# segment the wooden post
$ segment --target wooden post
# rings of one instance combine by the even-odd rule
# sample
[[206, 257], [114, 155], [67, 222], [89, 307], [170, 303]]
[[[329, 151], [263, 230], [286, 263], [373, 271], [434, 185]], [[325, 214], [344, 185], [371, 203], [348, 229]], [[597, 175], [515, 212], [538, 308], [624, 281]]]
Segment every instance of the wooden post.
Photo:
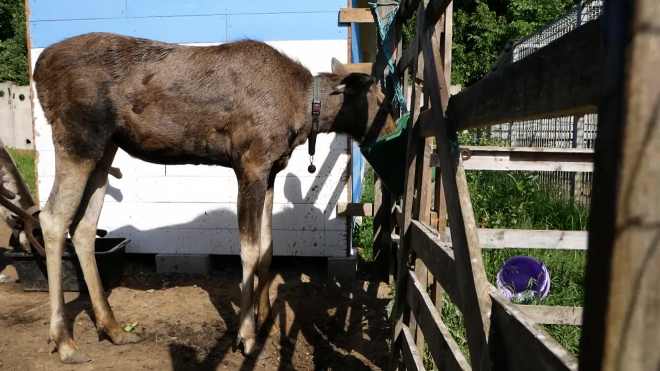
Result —
[[594, 186], [592, 191], [591, 216], [585, 285], [585, 301], [580, 356], [580, 370], [656, 370], [660, 368], [660, 312], [660, 187], [660, 168], [657, 164], [660, 152], [660, 75], [657, 70], [660, 63], [660, 2], [653, 0], [637, 0], [623, 1], [605, 0], [602, 17], [603, 73], [603, 88], [598, 112], [599, 124], [595, 156]]
[[[408, 135], [406, 161], [406, 172], [404, 193], [401, 205], [401, 210], [403, 214], [403, 220], [400, 226], [400, 243], [397, 254], [396, 292], [395, 303], [393, 309], [393, 329], [392, 338], [393, 350], [390, 356], [390, 369], [395, 370], [399, 352], [395, 343], [402, 324], [408, 323], [409, 312], [405, 293], [407, 282], [408, 270], [407, 266], [410, 249], [410, 236], [409, 229], [413, 214], [413, 199], [416, 187], [416, 176], [419, 136], [419, 125], [418, 121], [421, 97], [421, 87], [414, 78], [413, 83], [412, 100], [410, 110], [410, 129]], [[423, 59], [419, 58], [415, 51], [415, 61], [413, 65], [413, 77], [423, 73], [424, 69]], [[416, 51], [419, 47], [418, 42], [411, 46]], [[418, 17], [418, 26], [422, 21], [422, 17]]]
[[376, 178], [374, 185], [374, 222], [373, 220], [374, 236], [373, 245], [374, 267], [376, 276], [387, 281], [387, 277], [388, 273], [390, 256], [390, 247], [391, 243], [390, 239], [391, 229], [390, 221], [391, 207], [391, 197], [389, 192], [382, 184], [380, 179]]
[[[444, 67], [446, 86], [450, 86], [451, 76], [452, 29], [453, 21], [453, 2], [448, 5], [443, 15], [441, 21], [436, 24], [434, 34], [432, 38], [432, 44], [438, 44], [441, 54], [442, 63]], [[441, 168], [436, 168], [435, 201], [435, 210], [438, 219], [437, 226], [438, 233], [443, 240], [446, 236], [447, 214], [447, 206], [443, 186], [441, 172]], [[439, 281], [429, 272], [429, 281], [433, 283], [431, 289], [431, 299], [438, 313], [442, 314], [442, 299], [444, 291]], [[437, 365], [434, 361], [434, 370], [438, 369]]]

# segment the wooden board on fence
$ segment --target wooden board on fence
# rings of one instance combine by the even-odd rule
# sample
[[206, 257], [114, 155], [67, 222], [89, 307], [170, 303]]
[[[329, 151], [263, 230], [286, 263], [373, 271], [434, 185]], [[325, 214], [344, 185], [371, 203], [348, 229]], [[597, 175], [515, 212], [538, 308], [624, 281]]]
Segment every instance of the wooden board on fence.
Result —
[[489, 291], [492, 300], [491, 329], [489, 340], [490, 354], [495, 369], [510, 370], [526, 370], [540, 368], [550, 370], [577, 370], [577, 359], [567, 351], [551, 336], [538, 325], [536, 324], [514, 305], [509, 302], [495, 287], [491, 285]]
[[462, 295], [460, 290], [454, 257], [454, 253], [451, 248], [450, 244], [442, 242], [427, 226], [417, 221], [413, 221], [411, 225], [411, 235], [412, 245], [416, 253], [425, 263], [428, 268], [447, 293], [454, 304], [459, 308], [463, 308]]
[[424, 334], [430, 352], [436, 365], [443, 370], [469, 370], [470, 368], [468, 363], [446, 326], [442, 322], [441, 317], [428, 296], [425, 289], [422, 284], [412, 272], [409, 272], [408, 283], [408, 288], [406, 292], [408, 302], [415, 317]]
[[[461, 148], [461, 153], [465, 170], [525, 171], [560, 171], [593, 172], [593, 150], [589, 149], [557, 148], [557, 149], [530, 147], [482, 147], [470, 146]], [[437, 155], [431, 158], [431, 166], [440, 166]]]
[[561, 325], [581, 325], [582, 321], [583, 308], [579, 307], [553, 306], [533, 305], [517, 305], [516, 307], [534, 322], [538, 324]]
[[488, 76], [470, 88], [452, 97], [448, 109], [448, 114], [452, 119], [457, 131], [508, 122], [594, 113], [600, 96], [601, 79], [600, 50], [600, 20], [594, 20], [568, 33], [532, 54], [517, 62], [505, 67], [501, 70]]
[[337, 215], [340, 216], [366, 216], [370, 217], [374, 216], [374, 205], [371, 203], [347, 203], [339, 202], [336, 207]]
[[660, 72], [660, 2], [656, 0], [606, 1], [602, 20], [604, 24], [602, 37], [603, 53], [603, 89], [599, 109], [598, 135], [596, 141], [594, 184], [590, 222], [590, 233], [585, 282], [585, 310], [580, 353], [580, 370], [617, 370], [635, 371], [660, 369], [660, 269], [660, 166]]
[[370, 74], [372, 73], [373, 63], [369, 62], [365, 62], [363, 63], [352, 63], [346, 64], [344, 65], [349, 72], [354, 73], [361, 73]]
[[344, 9], [341, 9], [339, 13], [339, 23], [374, 23], [374, 16], [371, 8], [348, 8]]
[[400, 345], [405, 365], [407, 370], [416, 371], [424, 371], [425, 369], [423, 364], [422, 357], [419, 353], [415, 345], [414, 339], [412, 334], [409, 328], [404, 324], [400, 333], [401, 341]]
[[[502, 249], [519, 248], [542, 249], [565, 250], [587, 250], [587, 244], [588, 232], [578, 231], [527, 230], [501, 229], [492, 229], [480, 228], [478, 231], [480, 246], [484, 249]], [[445, 239], [448, 244], [450, 241], [450, 233]]]

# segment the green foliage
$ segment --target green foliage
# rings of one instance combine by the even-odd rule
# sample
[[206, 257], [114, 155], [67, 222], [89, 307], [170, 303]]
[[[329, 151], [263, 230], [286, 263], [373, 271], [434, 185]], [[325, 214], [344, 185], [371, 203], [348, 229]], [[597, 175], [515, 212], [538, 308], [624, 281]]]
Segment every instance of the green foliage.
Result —
[[523, 38], [538, 30], [576, 5], [576, 0], [456, 0], [454, 7], [453, 30], [452, 77], [452, 84], [472, 85], [486, 74], [495, 62], [504, 46], [508, 40]]
[[35, 151], [17, 150], [7, 148], [8, 152], [15, 163], [21, 175], [29, 188], [33, 198], [37, 201], [36, 192], [36, 170]]
[[24, 0], [4, 0], [0, 2], [0, 82], [5, 81], [12, 81], [19, 85], [29, 85], [27, 39]]
[[[373, 217], [362, 217], [362, 221], [361, 225], [356, 225], [354, 229], [352, 239], [353, 245], [359, 248], [358, 252], [360, 257], [363, 261], [368, 263], [373, 262]], [[373, 169], [367, 165], [367, 171], [365, 175], [363, 186], [363, 192], [360, 198], [360, 202], [365, 203], [374, 203], [374, 174]]]

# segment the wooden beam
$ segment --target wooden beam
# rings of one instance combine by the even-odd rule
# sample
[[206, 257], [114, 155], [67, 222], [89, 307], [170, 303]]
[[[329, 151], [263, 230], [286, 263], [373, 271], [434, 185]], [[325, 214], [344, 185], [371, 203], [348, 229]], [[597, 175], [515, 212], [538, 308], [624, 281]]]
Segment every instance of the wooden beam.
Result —
[[525, 370], [534, 369], [557, 370], [577, 370], [577, 359], [567, 351], [551, 336], [502, 295], [492, 284], [488, 289], [492, 301], [491, 324], [491, 329], [489, 341], [490, 354], [494, 369], [509, 370]]
[[582, 322], [583, 308], [579, 307], [553, 306], [531, 305], [517, 305], [516, 307], [530, 319], [537, 324], [560, 325], [581, 325]]
[[602, 18], [603, 26], [602, 42], [603, 48], [603, 89], [598, 111], [599, 117], [595, 157], [594, 188], [592, 192], [589, 244], [585, 281], [584, 321], [580, 348], [580, 370], [656, 370], [660, 368], [660, 269], [660, 168], [657, 163], [660, 156], [660, 56], [660, 3], [656, 0], [612, 1], [605, 0]]
[[[542, 249], [565, 250], [587, 250], [587, 244], [588, 232], [576, 231], [531, 230], [497, 229], [486, 229], [478, 228], [478, 235], [481, 249], [504, 249], [519, 248]], [[452, 235], [448, 234], [444, 241], [446, 243], [450, 243]]]
[[[509, 171], [565, 171], [588, 172], [593, 171], [593, 149], [563, 148], [510, 147], [485, 147], [467, 146], [461, 148], [464, 170], [486, 170]], [[439, 156], [435, 155], [431, 159], [431, 166], [440, 166]]]
[[400, 342], [401, 352], [403, 356], [405, 366], [407, 370], [416, 371], [425, 371], [422, 359], [415, 345], [414, 339], [412, 334], [410, 330], [406, 325], [402, 325], [402, 328], [399, 337], [401, 337]]
[[508, 122], [595, 113], [601, 90], [600, 39], [600, 20], [594, 20], [572, 31], [549, 44], [535, 53], [488, 76], [473, 86], [452, 97], [447, 112], [451, 119], [456, 131], [488, 126]]
[[363, 216], [374, 217], [374, 205], [371, 203], [348, 203], [338, 202], [336, 207], [337, 215], [340, 216]]
[[428, 296], [425, 288], [413, 272], [409, 272], [408, 279], [407, 299], [413, 313], [424, 335], [430, 352], [437, 366], [443, 370], [470, 370], [470, 366], [447, 328], [441, 320], [441, 316]]
[[[419, 131], [418, 118], [421, 105], [421, 89], [414, 83], [412, 93], [411, 104], [409, 108], [412, 125], [410, 125], [407, 139], [406, 162], [404, 189], [401, 205], [401, 217], [397, 216], [397, 222], [399, 226], [401, 239], [397, 253], [397, 265], [396, 292], [392, 315], [394, 332], [391, 339], [397, 339], [396, 328], [402, 323], [409, 323], [409, 312], [405, 298], [405, 292], [407, 285], [406, 275], [410, 249], [411, 236], [410, 229], [413, 213], [413, 205], [416, 188], [416, 173], [419, 142]], [[416, 59], [413, 68], [413, 78], [423, 74], [424, 60]], [[394, 371], [397, 360], [392, 357], [399, 352], [394, 347], [394, 351], [390, 356], [389, 368]], [[417, 22], [418, 28], [422, 18], [418, 18]], [[412, 48], [416, 49], [419, 47], [416, 43]], [[423, 8], [423, 4], [421, 1], [418, 7]]]
[[[557, 148], [515, 147], [470, 147], [461, 147], [461, 154], [469, 157], [463, 158], [464, 170], [520, 171], [560, 171], [593, 172], [593, 149]], [[440, 167], [440, 161], [436, 154], [431, 157], [431, 166]]]
[[420, 0], [402, 0], [399, 5], [399, 9], [396, 16], [397, 20], [402, 23], [413, 16], [415, 12], [418, 7]]
[[486, 293], [488, 284], [476, 230], [476, 226], [465, 173], [458, 159], [458, 153], [454, 152], [441, 108], [445, 107], [448, 99], [448, 85], [445, 78], [438, 45], [432, 44], [427, 24], [423, 24], [418, 32], [429, 79], [426, 82], [431, 100], [432, 113], [436, 131], [437, 152], [441, 156], [442, 168], [441, 174], [445, 191], [456, 264], [457, 281], [460, 288], [472, 367], [483, 370], [490, 370], [488, 345], [487, 340], [490, 324], [490, 299]]
[[346, 64], [344, 65], [349, 72], [356, 73], [361, 73], [370, 74], [372, 73], [373, 63], [369, 62], [364, 62], [366, 63], [352, 63]]
[[425, 263], [429, 270], [447, 293], [453, 303], [462, 310], [463, 306], [463, 296], [460, 288], [453, 251], [450, 244], [444, 242], [438, 237], [425, 225], [417, 221], [413, 221], [411, 225], [412, 245], [416, 253]]
[[371, 8], [347, 8], [343, 9], [340, 9], [339, 16], [339, 23], [373, 23], [375, 22], [373, 13]]

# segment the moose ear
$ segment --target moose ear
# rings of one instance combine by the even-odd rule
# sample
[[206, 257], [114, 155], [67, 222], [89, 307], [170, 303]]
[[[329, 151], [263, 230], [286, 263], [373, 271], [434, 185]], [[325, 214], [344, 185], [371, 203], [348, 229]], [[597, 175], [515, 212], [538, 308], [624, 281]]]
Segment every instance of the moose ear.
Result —
[[337, 59], [333, 57], [331, 63], [331, 69], [333, 74], [340, 75], [347, 75], [350, 73], [349, 72], [342, 63], [337, 60]]
[[361, 73], [351, 73], [341, 81], [341, 83], [333, 88], [333, 91], [337, 93], [352, 94], [356, 94], [361, 93], [369, 89], [374, 83], [374, 79], [369, 75]]

